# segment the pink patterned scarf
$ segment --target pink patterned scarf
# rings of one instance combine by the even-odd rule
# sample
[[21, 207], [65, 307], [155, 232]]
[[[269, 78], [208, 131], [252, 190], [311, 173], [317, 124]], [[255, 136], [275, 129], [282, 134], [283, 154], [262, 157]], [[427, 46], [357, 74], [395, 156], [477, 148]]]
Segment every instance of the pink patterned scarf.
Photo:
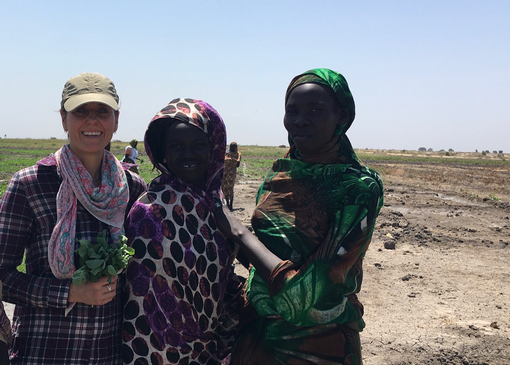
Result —
[[51, 269], [56, 278], [63, 279], [70, 278], [75, 271], [74, 258], [76, 234], [77, 200], [97, 219], [111, 226], [110, 231], [113, 240], [116, 241], [124, 232], [123, 226], [126, 208], [129, 201], [129, 189], [125, 173], [120, 163], [113, 154], [105, 150], [103, 157], [101, 171], [101, 185], [97, 187], [93, 185], [91, 176], [77, 156], [70, 149], [68, 144], [46, 158], [37, 162], [38, 165], [51, 166], [56, 165], [60, 172], [62, 180], [57, 197], [57, 222], [52, 233], [48, 248], [48, 258]]

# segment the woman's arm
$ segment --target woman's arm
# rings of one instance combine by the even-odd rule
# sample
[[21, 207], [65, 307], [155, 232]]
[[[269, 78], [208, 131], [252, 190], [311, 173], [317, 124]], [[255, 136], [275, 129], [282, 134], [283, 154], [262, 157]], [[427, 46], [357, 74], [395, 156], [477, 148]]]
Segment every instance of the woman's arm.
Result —
[[38, 214], [48, 219], [41, 224], [50, 224], [50, 216], [43, 214], [46, 210], [51, 209], [51, 205], [44, 197], [50, 195], [56, 196], [56, 192], [48, 192], [54, 182], [58, 185], [58, 181], [51, 171], [37, 169], [33, 167], [20, 171], [13, 176], [2, 198], [0, 205], [0, 279], [3, 283], [3, 300], [16, 304], [43, 307], [67, 307], [67, 300], [70, 280], [60, 280], [53, 277], [47, 277], [26, 274], [16, 269], [22, 262], [26, 248], [30, 247], [30, 255], [27, 255], [27, 260], [32, 260], [39, 271], [43, 272], [48, 265], [38, 262], [46, 257], [47, 245], [38, 242], [34, 234], [36, 227], [36, 213], [29, 202], [26, 185], [27, 181], [39, 180], [40, 197], [35, 205]]
[[259, 275], [267, 282], [273, 270], [282, 260], [270, 251], [240, 222], [235, 218], [226, 206], [222, 206], [221, 203], [216, 202], [215, 217], [219, 228], [222, 233], [239, 245], [241, 250], [252, 265], [256, 268]]
[[[358, 310], [347, 300], [348, 296], [359, 291], [362, 276], [361, 267], [357, 267], [369, 244], [375, 218], [370, 226], [365, 226], [368, 211], [362, 207], [349, 206], [335, 216], [335, 223], [323, 244], [316, 251], [304, 264], [300, 266], [288, 260], [283, 261], [266, 248], [247, 228], [232, 215], [228, 209], [216, 208], [215, 214], [219, 229], [228, 237], [236, 242], [246, 255], [268, 287], [270, 299], [279, 315], [295, 325], [314, 325], [326, 323], [343, 323], [359, 316]], [[356, 220], [346, 219], [350, 213], [357, 211]]]

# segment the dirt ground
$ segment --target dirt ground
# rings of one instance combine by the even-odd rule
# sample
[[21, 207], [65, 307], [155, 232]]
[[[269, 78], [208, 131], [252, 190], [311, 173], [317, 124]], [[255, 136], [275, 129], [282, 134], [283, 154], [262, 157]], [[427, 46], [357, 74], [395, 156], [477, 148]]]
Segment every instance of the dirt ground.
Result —
[[[508, 190], [510, 170], [496, 171], [490, 168], [478, 168], [407, 165], [381, 165], [381, 175], [385, 183], [385, 203], [377, 222], [373, 239], [364, 262], [364, 278], [360, 298], [365, 307], [366, 328], [361, 334], [364, 365], [419, 365], [453, 364], [457, 365], [510, 364], [510, 208]], [[249, 226], [256, 192], [260, 181], [241, 181], [236, 187], [236, 196], [234, 201], [235, 215]]]
[[[406, 164], [402, 165], [379, 164], [373, 167], [380, 171], [385, 183], [385, 203], [377, 222], [373, 239], [364, 262], [364, 278], [360, 298], [365, 307], [366, 328], [361, 334], [365, 365], [405, 365], [418, 364], [423, 365], [450, 364], [455, 365], [510, 364], [510, 185], [510, 169], [451, 167]], [[254, 206], [255, 196], [260, 181], [245, 181], [241, 178], [236, 187], [234, 214], [248, 226]], [[12, 306], [7, 303], [7, 310], [11, 312]], [[246, 274], [238, 264], [240, 274]]]

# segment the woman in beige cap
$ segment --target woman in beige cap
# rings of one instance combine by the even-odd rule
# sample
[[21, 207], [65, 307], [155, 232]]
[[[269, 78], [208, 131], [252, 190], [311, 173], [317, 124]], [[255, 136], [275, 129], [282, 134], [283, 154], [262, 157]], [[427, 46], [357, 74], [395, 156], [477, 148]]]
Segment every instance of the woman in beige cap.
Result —
[[[118, 127], [119, 111], [119, 99], [113, 82], [104, 76], [96, 73], [83, 73], [68, 80], [63, 89], [60, 112], [62, 125], [69, 138], [69, 143], [35, 165], [17, 172], [12, 178], [0, 204], [0, 279], [3, 283], [3, 300], [16, 304], [13, 320], [13, 342], [11, 352], [11, 364], [122, 364], [120, 355], [122, 310], [121, 302], [117, 297], [121, 289], [116, 275], [110, 282], [104, 277], [95, 282], [88, 281], [78, 286], [72, 283], [72, 276], [78, 265], [76, 251], [84, 239], [95, 243], [99, 233], [106, 229], [108, 243], [113, 244], [124, 232], [124, 219], [131, 205], [146, 188], [145, 182], [137, 175], [124, 170], [115, 156], [105, 149]], [[26, 273], [17, 272], [16, 268], [25, 256]]]

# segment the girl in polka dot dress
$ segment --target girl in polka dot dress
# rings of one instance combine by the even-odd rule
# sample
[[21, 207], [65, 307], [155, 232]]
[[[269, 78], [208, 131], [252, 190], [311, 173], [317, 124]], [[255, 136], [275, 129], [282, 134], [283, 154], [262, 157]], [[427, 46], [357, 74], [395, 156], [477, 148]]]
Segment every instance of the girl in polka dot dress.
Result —
[[241, 290], [242, 284], [232, 268], [236, 249], [218, 230], [214, 213], [214, 199], [218, 199], [222, 180], [226, 145], [226, 133], [224, 124], [218, 113], [206, 102], [190, 99], [174, 99], [150, 121], [145, 136], [145, 149], [154, 166], [162, 173], [150, 183], [148, 191], [133, 206], [125, 226], [127, 235], [135, 253], [127, 269], [126, 300], [123, 325], [123, 356], [125, 364], [218, 364], [225, 362], [231, 348], [238, 323], [238, 313], [242, 305]]

